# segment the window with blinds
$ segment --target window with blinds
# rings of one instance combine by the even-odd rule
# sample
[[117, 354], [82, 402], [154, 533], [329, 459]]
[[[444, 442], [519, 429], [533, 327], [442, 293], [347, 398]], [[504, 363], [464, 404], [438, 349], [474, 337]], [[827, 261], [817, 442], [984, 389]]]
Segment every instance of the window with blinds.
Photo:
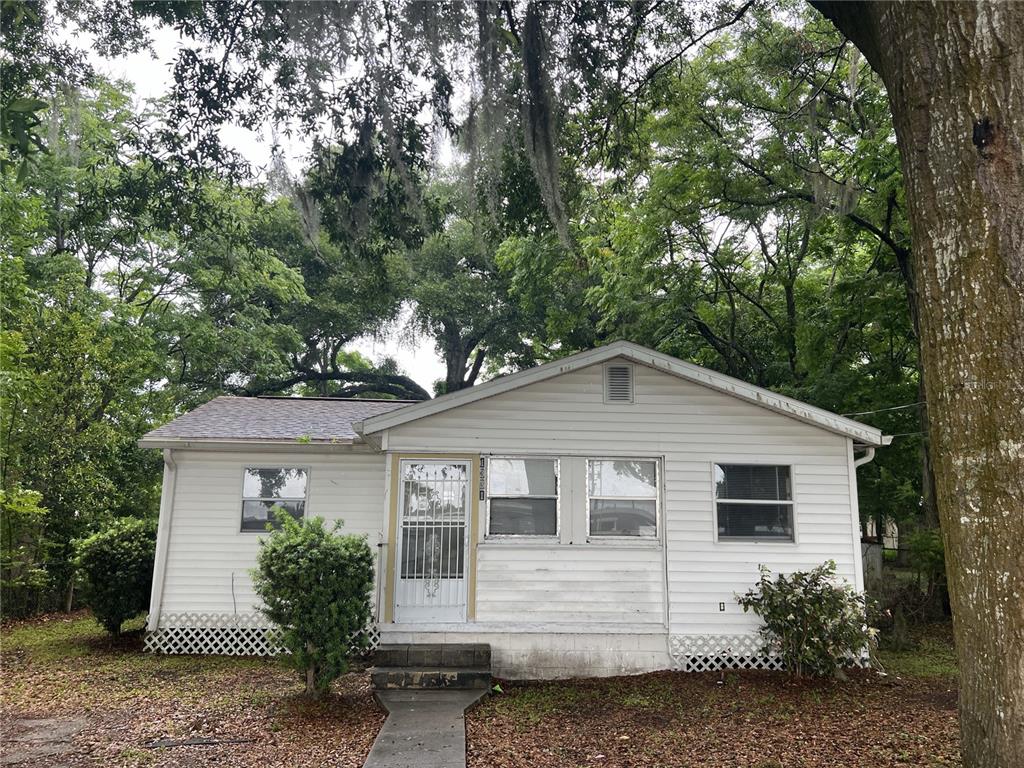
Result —
[[794, 541], [794, 506], [792, 488], [791, 467], [772, 465], [714, 464], [717, 527], [719, 540], [761, 540]]

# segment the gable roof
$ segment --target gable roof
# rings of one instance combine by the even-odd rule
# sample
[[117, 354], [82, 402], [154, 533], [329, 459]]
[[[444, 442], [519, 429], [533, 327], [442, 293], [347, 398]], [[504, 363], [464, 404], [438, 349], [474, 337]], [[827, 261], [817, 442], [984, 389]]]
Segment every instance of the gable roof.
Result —
[[617, 358], [623, 358], [655, 369], [832, 432], [849, 437], [861, 444], [872, 446], [888, 445], [891, 439], [875, 428], [831, 412], [750, 384], [741, 380], [704, 368], [627, 341], [617, 341], [607, 345], [583, 352], [530, 369], [497, 378], [488, 382], [434, 399], [417, 403], [401, 410], [372, 416], [354, 424], [355, 431], [361, 435], [371, 435], [403, 424], [536, 383], [576, 370]]
[[298, 440], [311, 443], [351, 443], [358, 437], [352, 423], [411, 405], [410, 401], [326, 398], [252, 397], [220, 396], [144, 435], [138, 444], [143, 447], [161, 447], [170, 443], [191, 442], [249, 442], [294, 443]]

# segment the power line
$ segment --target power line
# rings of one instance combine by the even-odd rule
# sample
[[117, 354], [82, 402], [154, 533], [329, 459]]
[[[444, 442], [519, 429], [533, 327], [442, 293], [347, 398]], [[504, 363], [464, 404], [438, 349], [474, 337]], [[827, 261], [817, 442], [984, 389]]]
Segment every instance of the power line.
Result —
[[899, 410], [924, 405], [926, 401], [920, 401], [913, 403], [864, 412], [841, 414], [846, 417], [863, 416], [878, 413]]

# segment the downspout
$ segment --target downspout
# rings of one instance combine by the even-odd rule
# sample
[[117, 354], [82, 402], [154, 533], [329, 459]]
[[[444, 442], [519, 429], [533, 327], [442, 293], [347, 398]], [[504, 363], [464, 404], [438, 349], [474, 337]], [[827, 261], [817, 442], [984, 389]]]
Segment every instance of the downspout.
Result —
[[855, 459], [854, 464], [853, 463], [855, 469], [866, 464], [871, 462], [875, 456], [875, 446], [868, 446], [864, 455], [859, 458]]
[[174, 460], [173, 451], [165, 448], [163, 452], [164, 470], [158, 526], [150, 608], [147, 623], [147, 631], [152, 632], [158, 629], [162, 602], [170, 535], [171, 521], [174, 505], [177, 466]]
[[[853, 440], [849, 439], [847, 443], [848, 447], [849, 475], [849, 494], [851, 510], [851, 538], [853, 550], [855, 587], [858, 592], [863, 592], [865, 588], [865, 579], [863, 567], [863, 555], [861, 543], [861, 528], [859, 512], [859, 503], [857, 487], [856, 469], [874, 460], [876, 450], [875, 446], [865, 446], [865, 452], [860, 458], [855, 458]], [[887, 436], [882, 436], [882, 445], [888, 445], [892, 438]]]
[[[855, 588], [857, 592], [864, 593], [866, 588], [864, 566], [863, 550], [861, 542], [861, 528], [859, 514], [859, 503], [857, 487], [856, 469], [871, 462], [875, 458], [876, 446], [866, 446], [864, 455], [856, 459], [852, 439], [847, 442], [851, 469], [849, 473], [852, 520], [853, 526], [852, 535], [855, 575]], [[865, 665], [870, 656], [869, 648], [865, 647], [861, 651], [861, 664]], [[889, 445], [893, 437], [882, 435], [882, 445]]]

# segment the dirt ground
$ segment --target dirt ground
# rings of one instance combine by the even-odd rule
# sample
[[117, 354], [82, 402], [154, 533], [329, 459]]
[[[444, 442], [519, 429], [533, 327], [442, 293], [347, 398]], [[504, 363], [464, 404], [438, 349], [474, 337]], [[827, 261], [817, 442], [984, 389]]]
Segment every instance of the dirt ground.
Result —
[[[912, 650], [883, 656], [888, 676], [860, 672], [847, 681], [793, 681], [783, 675], [762, 673], [689, 674], [665, 672], [635, 677], [541, 683], [509, 683], [467, 715], [468, 764], [474, 768], [522, 766], [654, 766], [757, 768], [927, 766], [933, 768], [959, 766], [956, 676], [948, 630], [938, 629]], [[271, 660], [216, 657], [167, 657], [143, 653], [137, 631], [112, 643], [87, 613], [45, 617], [0, 628], [0, 764], [53, 768], [57, 766], [361, 766], [386, 715], [373, 700], [365, 672], [346, 674], [329, 698], [312, 704], [302, 697], [299, 676]]]
[[300, 695], [302, 688], [298, 676], [272, 660], [217, 657], [169, 657], [142, 653], [139, 632], [112, 643], [89, 615], [56, 616], [5, 627], [0, 638], [1, 671], [0, 686], [0, 764], [34, 767], [103, 765], [116, 766], [361, 766], [386, 715], [373, 700], [365, 673], [347, 674], [324, 701], [311, 704]]

